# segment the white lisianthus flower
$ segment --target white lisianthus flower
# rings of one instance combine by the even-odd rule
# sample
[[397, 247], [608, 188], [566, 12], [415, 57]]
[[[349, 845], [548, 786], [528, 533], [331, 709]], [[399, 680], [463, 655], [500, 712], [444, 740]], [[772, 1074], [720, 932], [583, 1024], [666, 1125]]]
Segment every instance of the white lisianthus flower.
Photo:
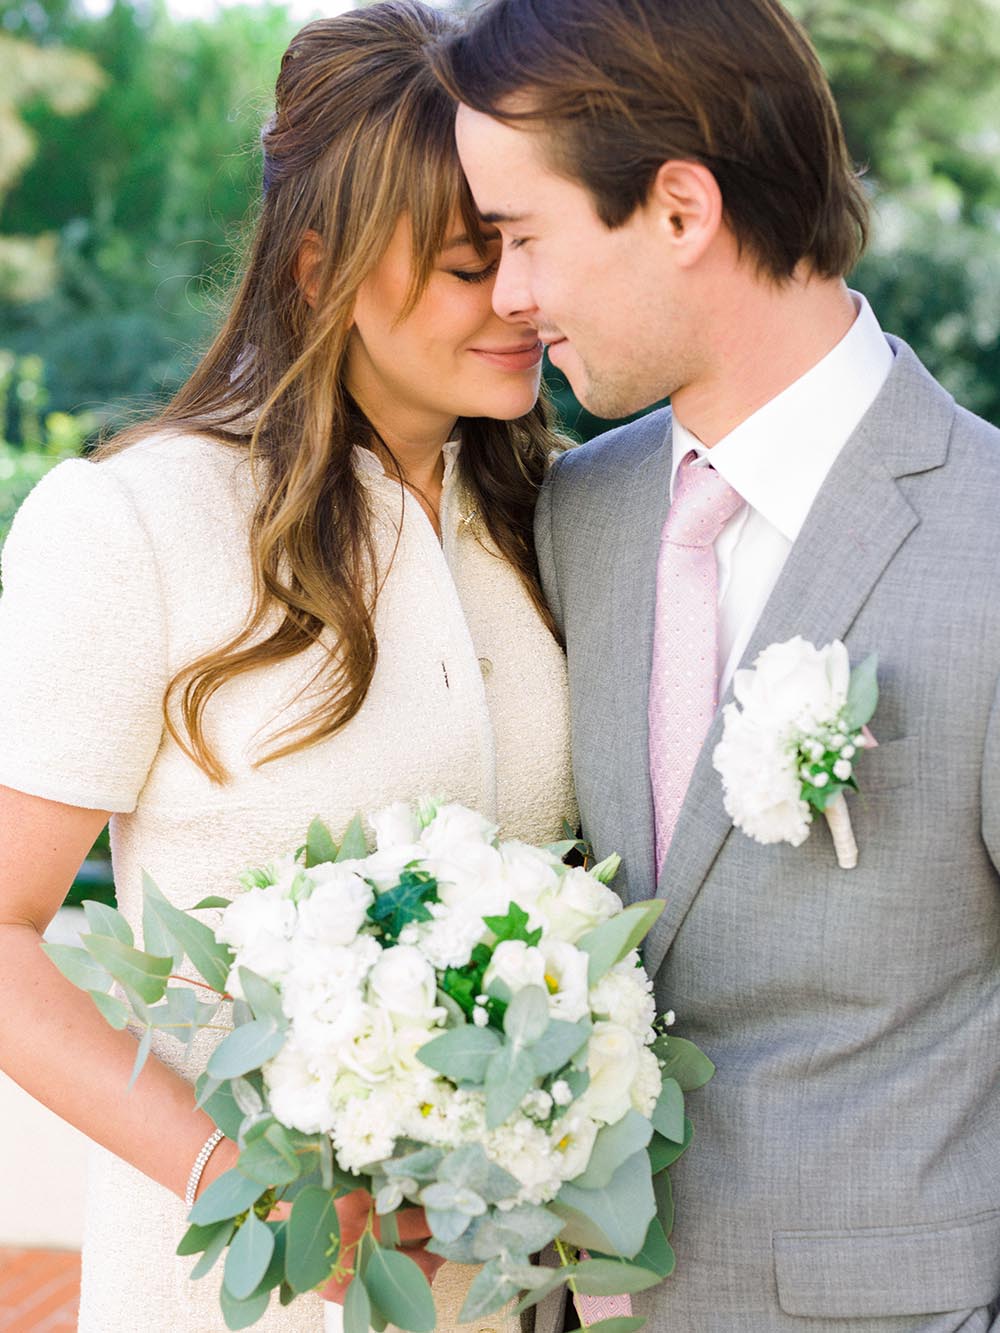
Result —
[[405, 868], [413, 862], [422, 859], [423, 851], [419, 844], [396, 844], [370, 854], [363, 862], [365, 878], [375, 885], [377, 892], [386, 892], [396, 887]]
[[421, 825], [418, 817], [412, 806], [404, 802], [395, 802], [369, 817], [376, 836], [376, 844], [379, 851], [400, 846], [411, 846], [419, 840]]
[[629, 1090], [632, 1107], [646, 1118], [650, 1117], [658, 1099], [662, 1088], [662, 1076], [658, 1060], [654, 1054], [647, 1046], [639, 1051], [638, 1070]]
[[550, 1142], [556, 1158], [558, 1171], [562, 1180], [572, 1180], [587, 1168], [599, 1127], [597, 1123], [587, 1115], [575, 1108], [555, 1122], [550, 1132]]
[[833, 722], [846, 704], [850, 677], [849, 655], [843, 642], [835, 641], [820, 649], [797, 635], [786, 642], [771, 645], [758, 655], [752, 670], [738, 671], [733, 679], [734, 696], [741, 706], [764, 724], [774, 729], [790, 725], [804, 732], [815, 730], [817, 726]]
[[569, 1022], [576, 1022], [589, 1013], [588, 988], [589, 955], [564, 940], [543, 937], [538, 946], [543, 956], [545, 964], [544, 981], [549, 994], [549, 1009], [553, 1018]]
[[330, 1131], [334, 1115], [331, 1081], [293, 1041], [288, 1041], [275, 1057], [263, 1065], [263, 1073], [271, 1108], [276, 1118], [287, 1126], [308, 1134]]
[[626, 1028], [644, 1042], [656, 1015], [655, 1001], [652, 992], [652, 984], [644, 971], [633, 966], [619, 964], [603, 975], [589, 993], [589, 1004], [594, 1014]]
[[475, 812], [457, 804], [441, 805], [435, 816], [420, 835], [419, 843], [423, 850], [424, 866], [440, 883], [465, 886], [470, 889], [500, 880], [503, 867], [501, 857], [494, 844], [498, 827]]
[[216, 938], [234, 948], [235, 963], [227, 980], [227, 987], [230, 993], [242, 998], [237, 968], [243, 966], [272, 982], [280, 981], [291, 965], [291, 942], [297, 923], [296, 907], [279, 883], [265, 888], [247, 890], [239, 895], [223, 912], [221, 921], [216, 930]]
[[812, 818], [809, 806], [801, 797], [801, 779], [797, 769], [794, 737], [766, 722], [762, 724], [732, 703], [724, 708], [725, 731], [713, 754], [713, 764], [722, 777], [725, 808], [736, 826], [753, 839], [764, 844], [787, 842], [799, 847], [808, 835]]
[[441, 1012], [435, 1004], [437, 982], [434, 969], [417, 947], [406, 945], [396, 945], [381, 952], [368, 977], [369, 1000], [392, 1015], [398, 1026], [406, 1022], [429, 1025], [435, 1021]]
[[495, 980], [503, 981], [513, 994], [528, 986], [538, 986], [545, 989], [545, 958], [540, 949], [527, 945], [524, 941], [509, 940], [498, 943], [484, 975], [483, 984], [487, 991]]
[[324, 944], [347, 945], [353, 941], [366, 919], [366, 912], [374, 897], [371, 887], [352, 869], [347, 869], [345, 865], [326, 864], [314, 867], [310, 873], [317, 881], [311, 895], [299, 904], [297, 933]]
[[360, 992], [344, 990], [333, 992], [316, 987], [303, 990], [296, 995], [296, 1004], [291, 1013], [295, 1043], [312, 1059], [325, 1062], [335, 1071], [341, 1061], [340, 1051], [346, 1043], [350, 1043], [365, 1029], [366, 1009]]
[[618, 896], [580, 867], [568, 869], [554, 890], [544, 892], [537, 900], [535, 911], [549, 931], [560, 938], [574, 943], [589, 931], [622, 910], [622, 903]]
[[602, 1021], [596, 1023], [588, 1044], [588, 1059], [587, 1066], [591, 1082], [576, 1104], [578, 1110], [598, 1121], [609, 1124], [617, 1123], [631, 1107], [631, 1087], [639, 1071], [640, 1057], [644, 1049], [628, 1029], [615, 1023]]
[[509, 901], [515, 901], [533, 917], [532, 907], [543, 892], [557, 892], [564, 867], [559, 859], [549, 852], [518, 841], [509, 841], [502, 844], [499, 849], [502, 865], [502, 879]]

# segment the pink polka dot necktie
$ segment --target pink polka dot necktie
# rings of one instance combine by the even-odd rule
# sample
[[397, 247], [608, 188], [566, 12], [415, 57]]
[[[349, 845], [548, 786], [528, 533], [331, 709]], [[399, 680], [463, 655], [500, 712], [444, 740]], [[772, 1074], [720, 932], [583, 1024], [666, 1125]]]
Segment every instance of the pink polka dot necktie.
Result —
[[657, 876], [669, 847], [702, 744], [712, 722], [718, 700], [718, 578], [714, 543], [728, 521], [745, 502], [711, 466], [695, 465], [696, 453], [688, 452], [677, 470], [673, 499], [662, 533], [658, 562], [653, 656], [649, 695], [649, 759], [654, 806]]

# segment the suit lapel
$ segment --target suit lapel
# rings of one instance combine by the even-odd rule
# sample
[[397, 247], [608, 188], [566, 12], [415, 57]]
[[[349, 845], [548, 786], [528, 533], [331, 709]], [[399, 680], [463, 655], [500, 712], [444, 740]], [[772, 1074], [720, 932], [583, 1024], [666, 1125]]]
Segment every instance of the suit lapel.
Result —
[[[842, 451], [819, 492], [742, 658], [741, 668], [749, 667], [766, 646], [799, 635], [820, 645], [845, 636], [893, 556], [919, 521], [895, 479], [942, 463], [946, 454], [953, 404], [924, 371], [908, 348], [900, 343], [895, 369], [876, 403]], [[712, 764], [712, 755], [722, 733], [723, 719], [721, 706], [701, 750], [660, 878], [658, 896], [666, 897], [665, 911], [644, 946], [646, 965], [652, 975], [657, 971], [733, 827], [722, 803], [721, 781]], [[883, 433], [894, 418], [893, 401], [909, 380], [927, 395], [927, 436], [915, 444]], [[878, 644], [858, 645], [862, 655], [878, 649]], [[732, 700], [731, 685], [721, 705]]]
[[613, 602], [617, 656], [613, 665], [618, 716], [616, 770], [620, 779], [620, 812], [613, 826], [624, 830], [620, 850], [627, 858], [624, 898], [631, 901], [651, 895], [655, 881], [653, 809], [648, 757], [648, 695], [651, 666], [656, 593], [656, 570], [661, 533], [669, 505], [669, 487], [673, 435], [668, 425], [664, 442], [637, 465], [631, 473], [622, 511], [629, 515], [618, 554]]

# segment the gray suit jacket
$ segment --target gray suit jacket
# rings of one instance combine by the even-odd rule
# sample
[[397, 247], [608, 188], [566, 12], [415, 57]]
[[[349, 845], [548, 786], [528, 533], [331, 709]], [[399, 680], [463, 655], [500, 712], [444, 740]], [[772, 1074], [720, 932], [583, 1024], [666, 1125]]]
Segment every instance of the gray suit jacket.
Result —
[[[1000, 433], [954, 404], [905, 344], [892, 341], [897, 358], [889, 378], [825, 481], [752, 638], [744, 666], [766, 645], [799, 634], [819, 644], [841, 637], [855, 662], [878, 651], [881, 701], [871, 725], [880, 743], [859, 762], [860, 795], [848, 798], [861, 856], [856, 871], [838, 870], [828, 830], [819, 820], [804, 846], [760, 846], [730, 827], [711, 757], [722, 727], [718, 715], [700, 755], [659, 885], [667, 906], [645, 950], [661, 1009], [676, 1009], [679, 1033], [695, 1040], [717, 1064], [717, 1077], [691, 1100], [695, 1143], [674, 1169], [677, 1271], [662, 1287], [635, 1300], [654, 1328], [676, 1333], [953, 1333], [1000, 1329], [993, 1306], [1000, 1292], [1000, 758]], [[575, 778], [585, 833], [600, 858], [617, 849], [625, 860], [617, 887], [628, 902], [656, 894], [646, 716], [659, 537], [668, 504], [672, 419], [664, 410], [567, 453], [552, 469], [539, 501], [536, 532], [544, 586], [569, 650]], [[556, 1318], [551, 1305], [537, 1320], [543, 1332]]]

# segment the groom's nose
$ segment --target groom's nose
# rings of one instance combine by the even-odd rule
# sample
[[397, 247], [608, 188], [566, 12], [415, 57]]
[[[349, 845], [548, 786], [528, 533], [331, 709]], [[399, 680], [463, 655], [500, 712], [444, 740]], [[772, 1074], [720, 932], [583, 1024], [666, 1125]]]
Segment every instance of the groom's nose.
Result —
[[505, 247], [502, 253], [493, 288], [492, 301], [495, 312], [504, 320], [515, 323], [534, 323], [535, 304], [528, 278], [527, 265], [520, 254]]

